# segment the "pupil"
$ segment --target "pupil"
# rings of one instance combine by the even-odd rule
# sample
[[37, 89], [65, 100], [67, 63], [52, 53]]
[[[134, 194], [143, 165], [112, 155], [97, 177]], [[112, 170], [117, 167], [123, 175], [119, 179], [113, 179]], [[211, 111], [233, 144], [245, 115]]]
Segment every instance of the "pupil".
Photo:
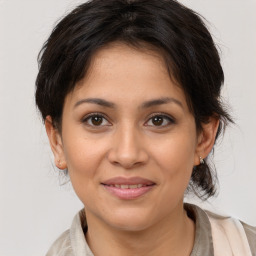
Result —
[[93, 125], [100, 125], [102, 122], [102, 117], [98, 116], [94, 116], [93, 118], [92, 116], [92, 121]]
[[159, 116], [155, 116], [157, 117], [154, 117], [152, 121], [154, 125], [158, 126], [162, 124], [163, 122], [163, 118]]

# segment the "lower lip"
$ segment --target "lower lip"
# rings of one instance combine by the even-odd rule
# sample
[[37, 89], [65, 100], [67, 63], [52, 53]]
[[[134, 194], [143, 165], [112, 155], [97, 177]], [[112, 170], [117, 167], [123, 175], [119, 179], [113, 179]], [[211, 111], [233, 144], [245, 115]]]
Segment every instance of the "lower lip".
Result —
[[150, 191], [154, 186], [154, 185], [147, 186], [139, 188], [131, 189], [123, 189], [115, 187], [107, 186], [108, 185], [103, 185], [106, 190], [108, 191], [113, 195], [121, 199], [129, 200], [138, 198], [144, 195]]

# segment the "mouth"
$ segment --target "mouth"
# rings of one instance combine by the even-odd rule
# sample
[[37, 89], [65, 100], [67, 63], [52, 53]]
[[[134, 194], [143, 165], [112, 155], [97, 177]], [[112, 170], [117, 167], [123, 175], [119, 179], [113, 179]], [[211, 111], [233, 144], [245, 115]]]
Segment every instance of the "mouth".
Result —
[[116, 177], [111, 179], [110, 179], [101, 183], [101, 184], [106, 190], [108, 192], [112, 195], [120, 199], [126, 200], [130, 200], [138, 198], [146, 194], [151, 191], [151, 189], [157, 184], [152, 181], [139, 177], [126, 178], [122, 177]]
[[106, 186], [113, 187], [123, 189], [135, 189], [148, 186], [152, 186], [153, 184], [146, 185], [142, 184], [130, 184], [132, 185], [124, 184], [112, 184], [108, 185], [106, 184], [102, 184]]

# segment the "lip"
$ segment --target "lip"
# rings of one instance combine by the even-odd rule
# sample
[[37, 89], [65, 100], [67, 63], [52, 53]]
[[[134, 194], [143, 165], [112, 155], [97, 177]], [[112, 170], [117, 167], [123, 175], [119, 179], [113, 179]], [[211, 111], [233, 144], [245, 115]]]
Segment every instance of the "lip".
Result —
[[109, 179], [105, 181], [101, 182], [104, 185], [110, 185], [121, 184], [126, 185], [141, 184], [145, 186], [150, 185], [152, 185], [156, 183], [152, 181], [151, 180], [140, 177], [128, 177], [130, 178], [124, 177], [115, 177], [110, 179]]
[[[152, 181], [141, 177], [132, 177], [128, 178], [124, 177], [116, 177], [105, 181], [101, 183], [108, 192], [112, 195], [120, 199], [127, 200], [137, 199], [138, 198], [142, 196], [151, 191], [156, 184]], [[123, 188], [112, 186], [115, 185], [137, 185], [135, 184], [140, 184], [143, 186], [136, 188]]]

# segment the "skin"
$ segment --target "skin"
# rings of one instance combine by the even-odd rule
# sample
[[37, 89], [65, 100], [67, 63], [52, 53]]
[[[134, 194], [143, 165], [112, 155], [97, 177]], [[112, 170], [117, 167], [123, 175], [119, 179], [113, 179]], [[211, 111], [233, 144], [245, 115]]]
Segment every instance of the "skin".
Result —
[[[53, 127], [50, 115], [46, 120], [45, 125], [57, 167], [61, 169], [68, 168], [71, 181], [76, 193], [85, 206], [88, 228], [86, 239], [94, 255], [189, 255], [193, 247], [195, 229], [194, 223], [187, 215], [183, 207], [183, 197], [194, 166], [199, 164], [199, 156], [205, 158], [212, 149], [219, 121], [211, 117], [209, 124], [204, 124], [201, 132], [197, 131], [194, 118], [188, 107], [184, 93], [180, 87], [171, 80], [162, 57], [156, 52], [149, 50], [139, 50], [120, 43], [114, 43], [98, 51], [94, 57], [87, 75], [78, 83], [73, 92], [67, 95], [64, 103], [61, 133]], [[101, 183], [106, 180], [117, 176], [126, 177], [142, 177], [152, 181], [156, 184], [147, 194], [132, 200], [123, 200], [116, 197], [107, 191]], [[110, 107], [100, 105], [96, 102], [84, 102], [90, 98], [99, 99], [112, 103]], [[172, 100], [159, 104], [153, 104], [152, 100], [162, 100], [167, 98]], [[103, 115], [99, 121], [95, 120], [99, 114]], [[154, 121], [153, 117], [158, 117], [158, 122]], [[151, 101], [151, 105], [144, 103]], [[87, 116], [94, 113], [94, 117]]]

